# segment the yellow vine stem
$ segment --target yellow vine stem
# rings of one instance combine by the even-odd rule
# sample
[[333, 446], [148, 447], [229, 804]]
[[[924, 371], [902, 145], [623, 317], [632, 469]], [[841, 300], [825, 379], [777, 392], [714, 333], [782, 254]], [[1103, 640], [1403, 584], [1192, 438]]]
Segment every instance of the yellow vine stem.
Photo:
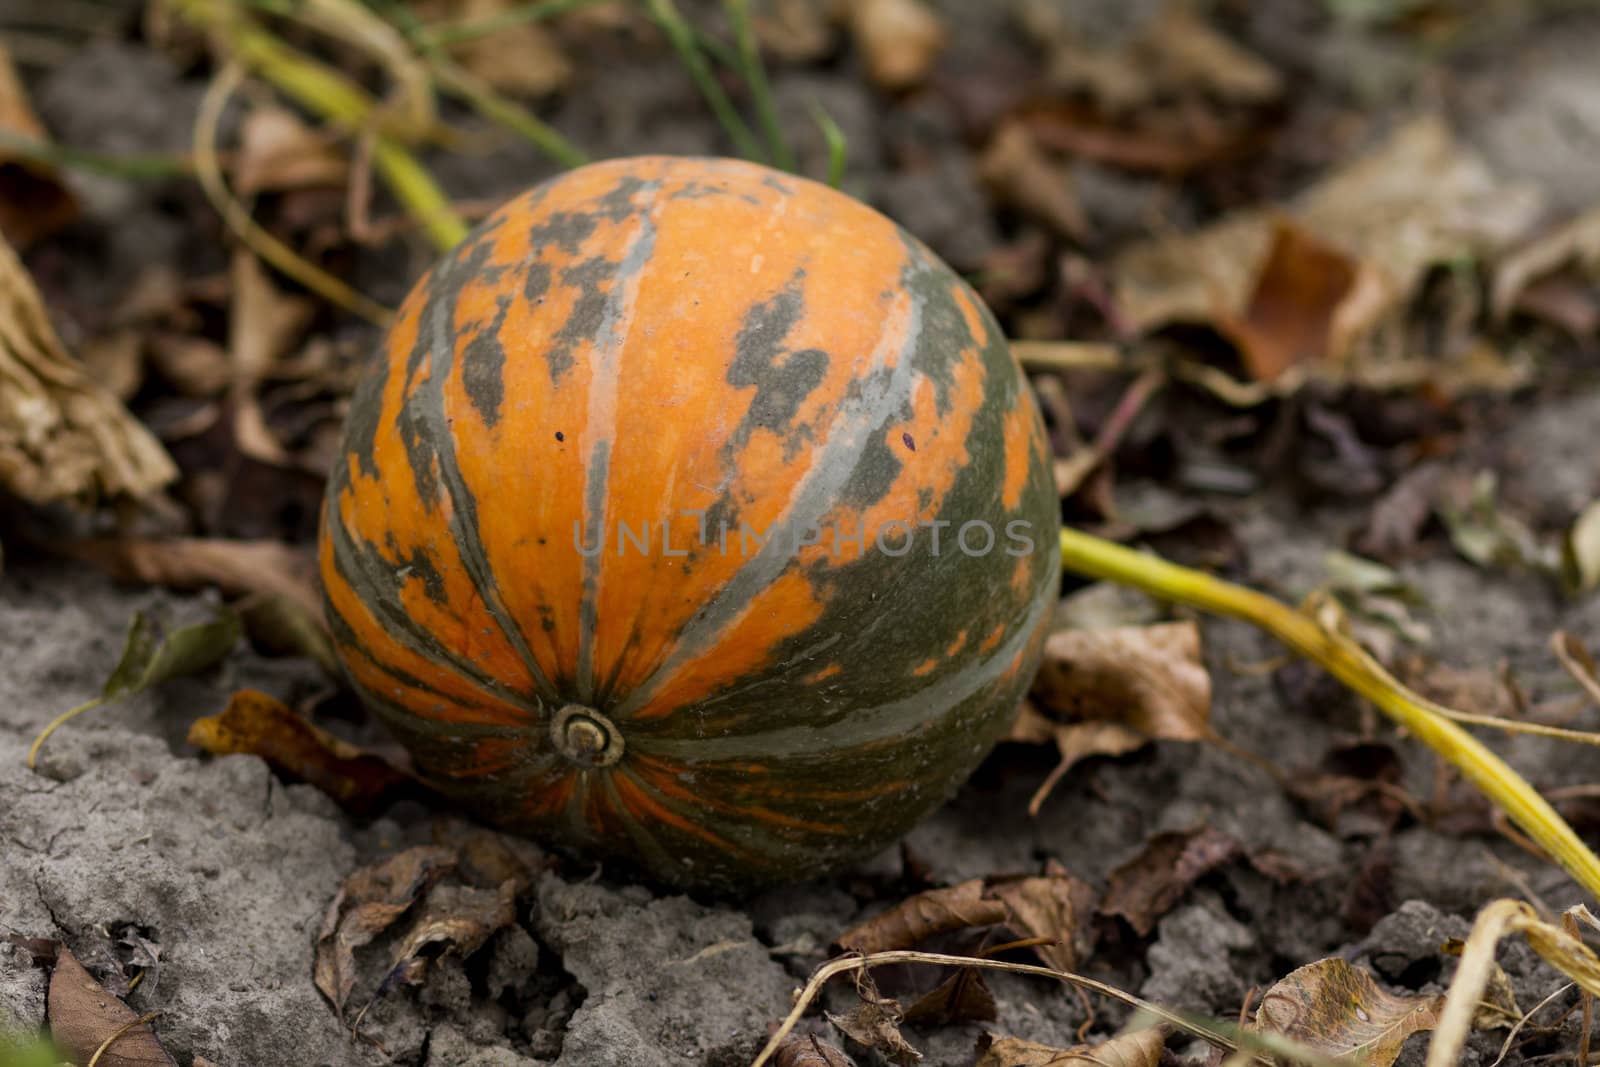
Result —
[[1567, 823], [1529, 783], [1478, 740], [1441, 714], [1438, 706], [1405, 688], [1347, 636], [1333, 631], [1309, 616], [1258, 592], [1071, 529], [1063, 529], [1060, 541], [1064, 568], [1078, 574], [1138, 589], [1160, 599], [1250, 622], [1317, 664], [1415, 735], [1457, 769], [1499, 807], [1582, 886], [1600, 898], [1600, 861]]
[[[305, 108], [331, 122], [355, 132], [374, 119], [377, 107], [369, 95], [338, 72], [292, 49], [250, 20], [228, 0], [177, 0], [176, 9], [192, 23], [215, 34], [233, 57]], [[459, 243], [469, 230], [427, 170], [390, 134], [379, 132], [373, 154], [375, 167], [410, 216], [419, 223], [431, 242], [443, 252]]]

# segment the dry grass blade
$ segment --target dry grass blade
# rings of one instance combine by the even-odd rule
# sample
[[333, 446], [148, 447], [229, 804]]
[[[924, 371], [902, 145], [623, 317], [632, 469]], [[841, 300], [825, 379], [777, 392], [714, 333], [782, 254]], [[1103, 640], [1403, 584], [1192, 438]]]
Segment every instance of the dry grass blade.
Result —
[[1538, 954], [1589, 994], [1600, 993], [1600, 959], [1582, 942], [1559, 927], [1541, 920], [1530, 906], [1520, 901], [1505, 899], [1492, 902], [1480, 912], [1466, 941], [1457, 971], [1447, 993], [1437, 1030], [1429, 1049], [1425, 1067], [1450, 1067], [1458, 1061], [1480, 1001], [1492, 973], [1496, 946], [1508, 934], [1520, 934]]
[[242, 242], [275, 268], [335, 305], [383, 327], [392, 317], [392, 312], [306, 260], [254, 222], [246, 208], [233, 196], [224, 179], [217, 152], [216, 136], [224, 106], [243, 80], [242, 68], [231, 63], [220, 72], [206, 91], [196, 119], [193, 141], [197, 178], [209, 201]]
[[38, 290], [11, 246], [0, 236], [0, 485], [24, 500], [39, 503], [121, 495], [138, 498], [149, 495], [175, 478], [179, 472], [161, 444], [68, 353], [47, 316]]
[[1600, 704], [1600, 671], [1593, 656], [1582, 642], [1567, 632], [1558, 630], [1551, 636], [1551, 645], [1553, 652], [1563, 667], [1596, 704]]
[[901, 950], [835, 959], [819, 967], [796, 997], [790, 1013], [776, 1029], [750, 1067], [761, 1067], [768, 1063], [829, 980], [840, 974], [867, 971], [874, 967], [897, 963], [924, 963], [983, 969], [1046, 977], [1113, 999], [1147, 1013], [1225, 1051], [1237, 1051], [1240, 1046], [1220, 1029], [1207, 1022], [1188, 1018], [1160, 1007], [1108, 984], [1073, 973], [1041, 966], [946, 954]]

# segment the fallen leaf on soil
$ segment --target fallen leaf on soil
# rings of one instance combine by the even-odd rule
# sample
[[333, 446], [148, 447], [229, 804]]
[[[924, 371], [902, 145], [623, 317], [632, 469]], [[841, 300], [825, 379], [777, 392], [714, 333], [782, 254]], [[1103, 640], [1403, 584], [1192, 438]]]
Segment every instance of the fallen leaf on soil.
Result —
[[306, 605], [302, 599], [281, 594], [253, 594], [236, 604], [235, 608], [254, 647], [268, 655], [301, 655], [312, 659], [332, 678], [341, 678], [341, 668], [329, 633], [321, 615]]
[[1347, 345], [1337, 337], [1340, 316], [1357, 305], [1347, 302], [1357, 287], [1359, 267], [1350, 257], [1286, 219], [1274, 219], [1270, 244], [1242, 314], [1223, 317], [1218, 326], [1236, 345], [1251, 376], [1258, 381], [1273, 381], [1295, 364], [1321, 361], [1337, 348], [1342, 351]]
[[[1437, 264], [1494, 256], [1526, 232], [1538, 214], [1541, 196], [1532, 186], [1501, 181], [1436, 118], [1424, 116], [1401, 127], [1379, 146], [1283, 206], [1239, 211], [1194, 234], [1133, 245], [1116, 257], [1110, 268], [1119, 306], [1131, 329], [1140, 333], [1178, 322], [1227, 326], [1246, 319], [1254, 296], [1263, 289], [1263, 267], [1270, 266], [1275, 245], [1282, 246], [1280, 220], [1286, 218], [1296, 227], [1294, 241], [1316, 243], [1318, 267], [1306, 270], [1309, 281], [1271, 284], [1320, 309], [1320, 322], [1307, 333], [1320, 338], [1319, 355], [1327, 361], [1345, 362], [1375, 346], [1381, 332], [1415, 297], [1429, 269]], [[1334, 291], [1342, 294], [1330, 308]], [[1302, 350], [1303, 337], [1291, 347]]]
[[1122, 917], [1142, 937], [1153, 932], [1159, 919], [1173, 908], [1196, 882], [1208, 873], [1242, 855], [1240, 844], [1227, 834], [1209, 827], [1199, 827], [1191, 830], [1160, 833], [1149, 839], [1141, 853], [1112, 872], [1099, 910], [1101, 914]]
[[1567, 587], [1576, 595], [1583, 595], [1600, 587], [1600, 500], [1595, 500], [1585, 507], [1573, 524], [1565, 539], [1563, 555]]
[[1567, 222], [1555, 230], [1506, 255], [1495, 267], [1490, 292], [1490, 312], [1497, 321], [1504, 322], [1517, 307], [1520, 300], [1535, 283], [1570, 265], [1591, 281], [1600, 280], [1600, 207], [1596, 207]]
[[922, 1060], [922, 1054], [905, 1039], [898, 1027], [904, 1015], [897, 1001], [879, 994], [869, 975], [860, 970], [857, 974], [857, 991], [863, 1003], [845, 1015], [825, 1013], [826, 1018], [841, 1032], [855, 1042], [882, 1055], [891, 1062], [904, 1066]]
[[138, 693], [168, 680], [198, 673], [220, 661], [237, 644], [241, 631], [238, 619], [230, 613], [223, 613], [213, 620], [177, 628], [163, 636], [155, 623], [141, 611], [135, 614], [130, 626], [122, 656], [105, 684], [102, 695], [107, 699]]
[[1059, 235], [1081, 242], [1088, 233], [1088, 221], [1076, 193], [1070, 172], [1057, 164], [1041, 151], [1026, 126], [1020, 122], [1010, 121], [1000, 127], [979, 159], [977, 173], [998, 199], [1048, 226]]
[[79, 210], [76, 198], [61, 180], [54, 167], [26, 157], [6, 142], [11, 138], [37, 143], [49, 141], [47, 133], [34, 112], [7, 49], [0, 42], [0, 232], [17, 247], [23, 248], [74, 219]]
[[456, 855], [453, 849], [436, 846], [417, 846], [350, 873], [326, 911], [316, 947], [313, 978], [318, 989], [331, 1001], [340, 1017], [357, 978], [354, 953], [389, 928], [436, 881], [456, 866]]
[[1051, 635], [1030, 696], [1042, 708], [1071, 719], [1116, 722], [1152, 739], [1191, 741], [1207, 740], [1214, 736], [1209, 724], [1211, 681], [1201, 660], [1199, 627], [1188, 621], [1101, 630], [1064, 630]]
[[189, 729], [187, 742], [214, 755], [251, 754], [262, 758], [277, 772], [314, 786], [357, 816], [376, 814], [403, 797], [426, 791], [419, 782], [375, 754], [364, 752], [317, 727], [278, 700], [257, 690], [236, 691], [221, 714], [196, 720]]
[[774, 1067], [856, 1067], [853, 1060], [842, 1051], [813, 1035], [790, 1034], [774, 1053]]
[[956, 967], [952, 974], [905, 1009], [903, 1022], [936, 1026], [973, 1021], [994, 1021], [998, 1014], [998, 1006], [979, 969], [974, 967]]
[[1089, 884], [1065, 872], [1040, 876], [990, 881], [989, 893], [1004, 903], [1008, 912], [1006, 924], [1024, 938], [1050, 938], [1049, 943], [1034, 946], [1034, 951], [1048, 967], [1075, 972], [1092, 949], [1092, 922], [1098, 894]]
[[755, 32], [762, 52], [791, 63], [810, 63], [830, 53], [834, 45], [834, 33], [822, 9], [820, 0], [774, 0], [761, 6], [753, 19]]
[[48, 1021], [53, 1038], [75, 1063], [86, 1064], [113, 1034], [129, 1026], [99, 1057], [97, 1067], [150, 1067], [155, 1064], [176, 1067], [176, 1062], [165, 1050], [147, 1024], [131, 1026], [140, 1016], [100, 986], [67, 949], [63, 946], [58, 952], [47, 995]]
[[[428, 891], [425, 903], [394, 952], [389, 976], [382, 985], [386, 988], [400, 983], [417, 985], [425, 976], [428, 965], [442, 953], [453, 953], [462, 959], [470, 956], [483, 946], [491, 936], [515, 922], [517, 883], [509, 879], [493, 890], [461, 885], [436, 884]], [[442, 951], [423, 956], [423, 949], [438, 946]]]
[[1333, 747], [1324, 757], [1321, 766], [1296, 773], [1287, 779], [1287, 790], [1294, 799], [1304, 805], [1315, 821], [1331, 830], [1337, 830], [1345, 810], [1362, 805], [1357, 813], [1370, 823], [1353, 831], [1365, 835], [1391, 830], [1405, 812], [1419, 813], [1421, 808], [1401, 787], [1403, 767], [1398, 751], [1386, 743], [1360, 741]]
[[1558, 630], [1552, 635], [1551, 642], [1552, 649], [1560, 663], [1594, 702], [1600, 706], [1600, 665], [1583, 642], [1570, 633]]
[[987, 897], [983, 879], [974, 879], [951, 887], [924, 891], [915, 895], [851, 928], [839, 937], [837, 942], [842, 948], [867, 954], [894, 949], [909, 948], [936, 934], [967, 928], [993, 925], [1005, 921], [1008, 911], [1004, 901]]
[[1275, 984], [1263, 996], [1251, 1028], [1258, 1032], [1280, 1035], [1314, 1051], [1332, 1057], [1349, 1057], [1370, 1067], [1390, 1067], [1410, 1035], [1436, 1027], [1445, 998], [1438, 996], [1403, 996], [1382, 991], [1368, 973], [1339, 958], [1328, 958], [1301, 967]]
[[235, 442], [244, 455], [278, 466], [290, 465], [289, 455], [267, 426], [256, 394], [261, 384], [305, 332], [316, 312], [316, 305], [310, 299], [281, 292], [268, 277], [267, 271], [253, 254], [243, 249], [235, 253], [230, 274], [233, 288], [228, 331], [229, 360], [232, 371], [230, 402], [233, 409]]
[[910, 948], [935, 935], [963, 929], [1005, 924], [1022, 937], [1048, 937], [1052, 943], [1035, 949], [1049, 966], [1073, 970], [1090, 949], [1090, 927], [1096, 896], [1091, 886], [1061, 870], [1041, 876], [994, 879], [974, 879], [951, 887], [928, 890], [911, 897], [843, 933], [836, 942], [843, 948], [864, 953]]
[[349, 165], [333, 139], [307, 125], [298, 115], [284, 108], [270, 105], [253, 108], [241, 122], [239, 145], [233, 160], [234, 187], [242, 198], [262, 193], [316, 187], [342, 188], [349, 178]]
[[66, 500], [85, 502], [104, 496], [146, 497], [175, 478], [178, 470], [159, 442], [67, 352], [49, 320], [36, 287], [8, 243], [0, 237], [0, 485], [24, 500], [40, 504]]
[[1167, 1035], [1164, 1027], [1154, 1026], [1115, 1037], [1098, 1045], [1080, 1045], [1064, 1049], [1015, 1038], [984, 1034], [979, 1041], [980, 1058], [975, 1067], [1071, 1067], [1078, 1064], [1094, 1067], [1154, 1067], [1161, 1062]]
[[1510, 512], [1497, 500], [1498, 480], [1493, 472], [1484, 470], [1469, 480], [1459, 478], [1449, 479], [1442, 484], [1435, 507], [1448, 532], [1452, 545], [1466, 560], [1486, 569], [1511, 570], [1523, 569], [1558, 577], [1562, 570], [1561, 554], [1556, 548], [1543, 544], [1525, 521]]
[[924, 81], [944, 48], [948, 32], [942, 19], [924, 0], [853, 0], [847, 6], [850, 30], [856, 45], [863, 52], [869, 77], [878, 88], [890, 91], [909, 90]]
[[1361, 553], [1392, 564], [1406, 558], [1414, 549], [1433, 510], [1433, 500], [1445, 470], [1438, 464], [1428, 463], [1412, 468], [1382, 494], [1370, 511], [1363, 531], [1355, 543]]
[[[449, 52], [466, 69], [493, 87], [516, 96], [539, 97], [560, 91], [570, 83], [574, 73], [573, 65], [549, 30], [533, 21], [521, 21], [451, 46]], [[514, 0], [445, 0], [425, 5], [424, 18], [446, 18], [450, 21], [473, 22], [495, 17], [516, 7]]]
[[145, 583], [184, 591], [213, 585], [229, 596], [256, 593], [289, 598], [315, 618], [321, 618], [321, 599], [315, 583], [315, 560], [308, 550], [272, 540], [244, 541], [199, 538], [147, 539], [128, 538], [87, 540], [62, 547], [64, 555], [95, 565], [119, 581]]

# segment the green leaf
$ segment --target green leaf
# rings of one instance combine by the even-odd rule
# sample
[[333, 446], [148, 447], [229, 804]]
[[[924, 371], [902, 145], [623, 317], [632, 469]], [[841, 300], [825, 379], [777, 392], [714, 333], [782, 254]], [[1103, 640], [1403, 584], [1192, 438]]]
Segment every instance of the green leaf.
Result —
[[130, 626], [123, 655], [104, 687], [101, 695], [106, 699], [135, 694], [174, 678], [196, 674], [219, 662], [236, 644], [241, 634], [241, 623], [235, 614], [226, 611], [213, 620], [178, 628], [161, 640], [153, 623], [142, 613], [136, 614]]

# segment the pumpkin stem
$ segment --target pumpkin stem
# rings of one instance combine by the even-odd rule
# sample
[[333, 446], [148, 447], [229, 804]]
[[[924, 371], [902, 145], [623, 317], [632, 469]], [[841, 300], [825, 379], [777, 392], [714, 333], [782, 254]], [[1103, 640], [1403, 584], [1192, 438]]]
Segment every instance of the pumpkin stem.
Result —
[[586, 768], [610, 766], [620, 760], [625, 750], [625, 744], [621, 734], [611, 721], [595, 709], [580, 704], [568, 704], [558, 710], [551, 723], [551, 737], [558, 751], [574, 762]]
[[1070, 529], [1061, 530], [1062, 567], [1078, 574], [1139, 589], [1157, 598], [1252, 623], [1324, 669], [1411, 732], [1451, 764], [1547, 851], [1575, 880], [1596, 896], [1600, 896], [1600, 861], [1564, 819], [1523, 777], [1448, 717], [1453, 713], [1404, 687], [1354, 641], [1307, 611], [1300, 611], [1260, 593], [1126, 547]]

